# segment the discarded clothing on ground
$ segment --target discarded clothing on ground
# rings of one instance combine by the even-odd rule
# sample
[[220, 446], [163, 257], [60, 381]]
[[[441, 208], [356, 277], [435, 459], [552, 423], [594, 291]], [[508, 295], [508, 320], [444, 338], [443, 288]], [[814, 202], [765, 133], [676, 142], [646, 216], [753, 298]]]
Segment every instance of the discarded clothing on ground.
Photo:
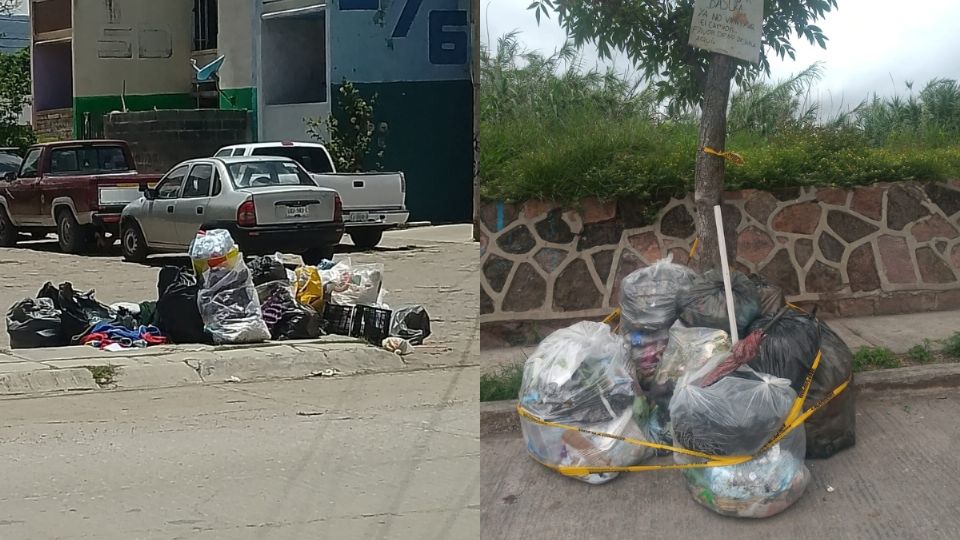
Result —
[[[760, 344], [758, 356], [748, 364], [758, 371], [790, 380], [793, 390], [799, 392], [817, 354], [818, 344], [822, 352], [822, 357], [813, 379], [805, 404], [806, 409], [821, 400], [852, 375], [853, 355], [844, 342], [824, 323], [804, 313], [790, 309], [767, 329]], [[811, 458], [824, 458], [855, 444], [855, 398], [852, 378], [850, 385], [820, 410], [809, 417], [805, 423], [807, 436], [806, 457]], [[767, 317], [756, 320], [751, 329], [764, 328], [772, 319]]]
[[[684, 448], [712, 455], [727, 456], [753, 455], [775, 436], [785, 421], [797, 396], [788, 380], [757, 372], [745, 366], [706, 387], [698, 386], [730, 353], [720, 353], [695, 372], [685, 374], [679, 381], [670, 405], [670, 413], [675, 443]], [[771, 516], [789, 507], [802, 495], [809, 480], [809, 474], [803, 462], [805, 443], [804, 431], [802, 425], [757, 458], [738, 465], [703, 469], [685, 469], [682, 474], [689, 490], [696, 501], [716, 512], [726, 515], [758, 518]], [[702, 459], [676, 453], [673, 458], [679, 463], [701, 463]]]
[[[200, 314], [198, 300], [199, 286], [195, 276], [192, 272], [173, 266], [166, 266], [161, 269], [158, 280], [158, 299], [155, 306], [156, 311], [157, 325], [165, 336], [175, 343], [208, 343], [210, 338], [204, 331], [204, 324]], [[143, 313], [143, 304], [140, 311]]]
[[781, 288], [769, 283], [761, 276], [757, 274], [751, 274], [749, 278], [757, 288], [759, 297], [759, 316], [774, 316], [780, 309], [786, 305], [784, 294]]
[[118, 345], [123, 348], [138, 348], [167, 343], [167, 339], [161, 335], [161, 331], [157, 327], [149, 326], [141, 326], [135, 329], [131, 329], [126, 327], [105, 322], [101, 322], [93, 326], [87, 334], [80, 339], [81, 344], [93, 346], [102, 350], [114, 345]]
[[94, 325], [100, 322], [113, 320], [116, 314], [107, 306], [97, 301], [92, 290], [85, 293], [77, 293], [70, 282], [65, 282], [55, 289], [51, 283], [47, 282], [38, 293], [38, 297], [54, 297], [54, 306], [61, 311], [62, 332], [67, 336], [70, 344], [77, 344], [82, 336]]
[[677, 292], [689, 287], [697, 275], [687, 267], [672, 263], [672, 258], [668, 257], [650, 266], [636, 270], [623, 279], [620, 291], [621, 324], [625, 332], [640, 331], [648, 332], [668, 329], [677, 318]]
[[261, 308], [262, 317], [270, 332], [271, 338], [275, 340], [296, 339], [310, 339], [319, 337], [322, 333], [321, 328], [321, 317], [314, 309], [295, 300], [290, 290], [288, 282], [284, 280], [263, 284], [257, 287], [258, 297], [262, 299]]
[[69, 339], [62, 330], [61, 313], [52, 299], [43, 297], [34, 299], [27, 298], [12, 305], [7, 313], [6, 323], [11, 349], [17, 349], [56, 347], [63, 346], [69, 344]]
[[[545, 420], [643, 440], [644, 432], [634, 421], [635, 401], [643, 400], [623, 340], [602, 323], [581, 322], [555, 332], [546, 338], [526, 361], [520, 395], [520, 404], [531, 413]], [[651, 449], [606, 437], [600, 437], [543, 425], [521, 418], [521, 425], [528, 452], [538, 461], [549, 466], [615, 466], [634, 465], [653, 455]], [[606, 482], [616, 477], [617, 473], [600, 473], [576, 478], [594, 484]]]
[[[721, 271], [711, 269], [701, 276], [696, 278], [690, 286], [680, 291], [677, 298], [680, 319], [689, 327], [707, 327], [726, 331], [730, 330], [723, 278]], [[740, 272], [732, 272], [731, 277], [731, 284], [734, 301], [735, 317], [739, 335], [744, 336], [747, 328], [757, 316], [759, 311], [759, 296], [756, 285]]]
[[402, 338], [406, 340], [412, 345], [420, 345], [431, 333], [430, 318], [427, 312], [423, 306], [409, 306], [398, 309], [394, 311], [390, 326], [390, 336], [394, 336]]

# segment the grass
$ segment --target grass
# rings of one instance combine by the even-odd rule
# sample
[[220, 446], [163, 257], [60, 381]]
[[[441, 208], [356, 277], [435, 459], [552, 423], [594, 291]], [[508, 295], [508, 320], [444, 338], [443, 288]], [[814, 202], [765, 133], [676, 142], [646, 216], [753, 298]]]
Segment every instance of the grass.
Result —
[[944, 342], [943, 350], [944, 354], [948, 355], [953, 357], [960, 358], [960, 332], [956, 332], [951, 336]]
[[480, 402], [514, 399], [518, 398], [523, 375], [523, 365], [518, 363], [505, 366], [493, 374], [485, 374], [481, 375], [480, 384]]
[[101, 386], [109, 385], [115, 383], [115, 378], [119, 373], [119, 369], [117, 366], [107, 365], [100, 365], [96, 366], [82, 366], [90, 371], [96, 383]]
[[874, 369], [882, 369], [895, 368], [900, 366], [900, 362], [889, 348], [883, 347], [860, 347], [854, 354], [853, 368], [855, 372], [859, 372]]

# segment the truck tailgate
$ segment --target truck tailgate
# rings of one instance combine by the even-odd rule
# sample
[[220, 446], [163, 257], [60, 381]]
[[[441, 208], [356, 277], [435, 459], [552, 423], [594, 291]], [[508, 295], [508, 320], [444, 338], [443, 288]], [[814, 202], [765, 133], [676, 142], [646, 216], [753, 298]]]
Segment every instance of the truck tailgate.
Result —
[[97, 185], [99, 206], [104, 207], [124, 206], [138, 199], [141, 195], [141, 186], [154, 187], [161, 177], [160, 175], [105, 175], [93, 177], [93, 182]]
[[383, 210], [399, 210], [404, 208], [405, 200], [405, 187], [401, 173], [355, 173], [317, 174], [312, 176], [320, 186], [336, 190], [342, 198], [344, 211], [376, 209]]

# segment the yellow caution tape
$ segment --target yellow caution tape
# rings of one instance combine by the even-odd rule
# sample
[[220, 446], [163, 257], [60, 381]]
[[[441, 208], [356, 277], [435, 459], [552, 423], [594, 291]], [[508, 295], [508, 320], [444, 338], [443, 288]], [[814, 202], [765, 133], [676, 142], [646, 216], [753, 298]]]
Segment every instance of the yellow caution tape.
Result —
[[699, 237], [700, 236], [696, 237], [690, 249], [689, 253], [688, 258], [692, 260], [693, 259], [699, 244]]
[[744, 158], [740, 155], [734, 152], [726, 151], [721, 152], [714, 149], [710, 147], [704, 147], [703, 150], [705, 153], [719, 157], [725, 159], [734, 163], [738, 165], [743, 165], [745, 162]]

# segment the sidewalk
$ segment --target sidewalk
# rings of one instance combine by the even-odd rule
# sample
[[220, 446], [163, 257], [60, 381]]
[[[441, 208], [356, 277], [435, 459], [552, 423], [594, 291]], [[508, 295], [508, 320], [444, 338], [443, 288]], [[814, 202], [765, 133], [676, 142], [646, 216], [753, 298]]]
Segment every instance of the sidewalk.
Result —
[[960, 412], [960, 395], [953, 388], [863, 395], [857, 405], [857, 445], [826, 460], [807, 460], [813, 478], [800, 500], [785, 512], [765, 520], [723, 518], [696, 504], [686, 490], [680, 472], [664, 471], [626, 474], [605, 485], [593, 486], [551, 472], [528, 457], [519, 433], [481, 438], [481, 470], [485, 471], [480, 488], [484, 538], [530, 540], [565, 538], [738, 538], [746, 540], [773, 538], [890, 539], [953, 539], [960, 525], [960, 516], [957, 512], [956, 478], [960, 475], [960, 460], [956, 460], [956, 441], [960, 439], [960, 424], [954, 420]]
[[[933, 342], [934, 349], [938, 348], [936, 342], [941, 341], [960, 331], [960, 311], [943, 311], [908, 314], [837, 319], [828, 319], [827, 323], [847, 344], [854, 352], [862, 346], [871, 347], [887, 347], [897, 354], [906, 353], [911, 347], [929, 339]], [[536, 348], [535, 346], [519, 347], [481, 350], [481, 362], [483, 374], [495, 372], [500, 366], [523, 362]]]

